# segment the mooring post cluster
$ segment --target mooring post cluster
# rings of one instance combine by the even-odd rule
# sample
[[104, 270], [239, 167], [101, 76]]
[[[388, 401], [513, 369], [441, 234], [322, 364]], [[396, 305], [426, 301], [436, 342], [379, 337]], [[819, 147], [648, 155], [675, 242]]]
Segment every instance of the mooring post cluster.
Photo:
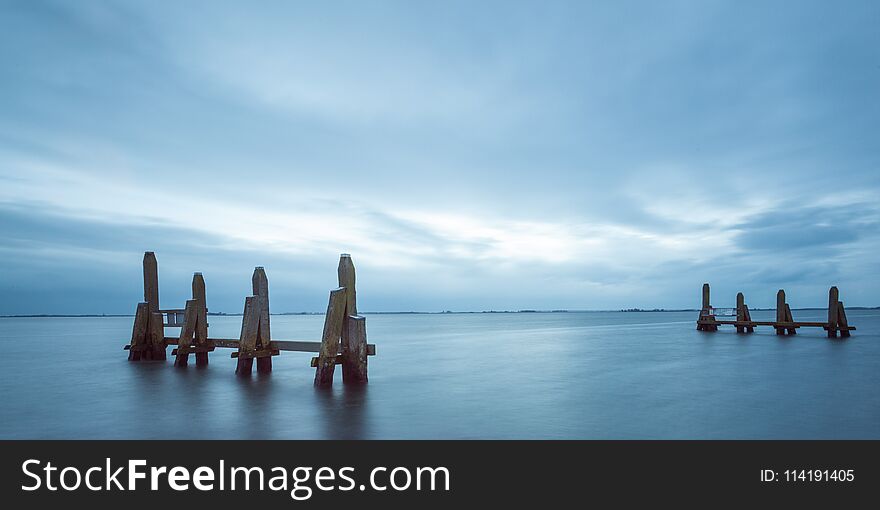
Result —
[[[367, 357], [376, 353], [375, 344], [367, 344], [365, 318], [357, 313], [354, 265], [349, 254], [341, 254], [338, 269], [338, 288], [331, 291], [321, 341], [302, 341], [272, 340], [270, 327], [268, 280], [264, 267], [256, 267], [252, 276], [252, 295], [245, 298], [240, 339], [208, 338], [208, 312], [204, 279], [201, 273], [194, 273], [192, 284], [192, 299], [187, 300], [183, 309], [159, 309], [159, 302], [157, 262], [154, 252], [146, 252], [143, 260], [144, 280], [144, 302], [137, 304], [131, 340], [125, 347], [131, 361], [166, 360], [166, 345], [176, 345], [172, 352], [177, 367], [187, 367], [189, 354], [195, 354], [196, 366], [208, 366], [208, 354], [218, 348], [237, 349], [230, 355], [237, 360], [236, 374], [246, 376], [251, 374], [255, 359], [258, 373], [265, 374], [272, 372], [272, 357], [283, 351], [315, 352], [319, 355], [311, 359], [311, 366], [317, 369], [314, 384], [318, 386], [332, 386], [336, 364], [341, 364], [343, 382], [347, 384], [362, 384], [367, 382]], [[164, 327], [180, 327], [180, 334], [176, 337], [165, 336]]]
[[777, 335], [795, 335], [798, 328], [807, 327], [821, 327], [826, 330], [828, 338], [836, 338], [839, 332], [841, 337], [849, 337], [851, 332], [857, 328], [848, 324], [843, 302], [839, 300], [839, 293], [836, 286], [830, 287], [829, 294], [828, 319], [824, 322], [794, 321], [790, 305], [786, 302], [786, 295], [783, 289], [778, 290], [776, 298], [776, 317], [774, 321], [756, 321], [751, 318], [749, 307], [746, 305], [743, 293], [738, 293], [736, 297], [735, 320], [724, 320], [718, 319], [718, 309], [711, 306], [709, 284], [705, 283], [702, 289], [702, 305], [697, 323], [697, 331], [717, 331], [719, 325], [734, 325], [738, 333], [753, 333], [756, 326], [770, 326], [774, 328]]

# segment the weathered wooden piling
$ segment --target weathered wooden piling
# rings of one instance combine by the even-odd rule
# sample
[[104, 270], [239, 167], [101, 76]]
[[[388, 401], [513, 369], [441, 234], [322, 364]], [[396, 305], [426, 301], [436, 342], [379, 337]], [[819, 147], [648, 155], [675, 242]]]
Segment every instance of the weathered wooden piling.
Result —
[[346, 290], [343, 286], [330, 292], [329, 300], [323, 329], [320, 352], [318, 357], [314, 382], [315, 386], [331, 386], [340, 345], [340, 341], [344, 322], [346, 305]]
[[710, 302], [710, 288], [708, 283], [704, 283], [702, 289], [702, 305], [697, 325], [697, 330], [706, 331], [717, 331], [717, 325], [715, 324], [715, 320]]
[[843, 301], [838, 301], [838, 313], [837, 317], [839, 330], [842, 337], [850, 337], [850, 328], [847, 320]]
[[133, 330], [129, 346], [129, 360], [134, 361], [141, 361], [143, 353], [148, 346], [147, 327], [149, 319], [148, 303], [142, 302], [137, 304], [135, 318], [133, 324]]
[[156, 258], [154, 252], [145, 252], [143, 260], [144, 302], [138, 304], [136, 311], [131, 342], [128, 347], [129, 351], [129, 360], [135, 361], [146, 360], [166, 360], [166, 351], [164, 341], [164, 324], [162, 315], [159, 311], [158, 274]]
[[744, 296], [742, 292], [739, 292], [736, 297], [736, 327], [737, 333], [754, 333], [754, 328], [748, 307], [744, 300]]
[[[268, 280], [264, 268], [261, 266], [256, 267], [252, 276], [252, 287], [253, 295], [260, 297], [260, 319], [257, 349], [269, 349], [269, 344], [271, 340], [270, 327], [269, 297], [268, 290]], [[272, 369], [272, 356], [257, 357], [257, 373], [269, 373]]]
[[785, 305], [786, 321], [790, 325], [786, 328], [789, 335], [795, 335], [797, 332], [798, 324], [794, 320], [790, 306], [787, 302]]
[[208, 355], [209, 349], [207, 345], [208, 333], [207, 308], [205, 282], [201, 272], [197, 272], [193, 274], [192, 287], [192, 297], [197, 303], [197, 320], [195, 330], [195, 344], [197, 349], [195, 350], [196, 366], [207, 366], [209, 361]]
[[239, 343], [239, 351], [233, 354], [237, 359], [236, 375], [250, 375], [252, 371], [253, 359], [252, 353], [256, 350], [256, 346], [259, 326], [259, 306], [255, 304], [255, 300], [259, 300], [259, 296], [248, 296], [245, 300]]
[[786, 301], [785, 291], [781, 289], [777, 292], [776, 315], [776, 325], [775, 327], [777, 335], [783, 335], [787, 334], [791, 335], [796, 334], [796, 328], [800, 327], [794, 322], [790, 307]]
[[187, 366], [190, 349], [193, 345], [193, 340], [198, 314], [196, 300], [188, 300], [185, 305], [184, 323], [181, 329], [178, 341], [178, 347], [172, 352], [176, 357], [174, 366], [183, 367]]
[[356, 294], [356, 277], [355, 268], [349, 254], [341, 254], [338, 267], [338, 286], [346, 289], [346, 308], [344, 313], [341, 344], [342, 356], [342, 368], [343, 382], [347, 384], [367, 383], [367, 367], [365, 318], [358, 316]]
[[[745, 305], [744, 300], [744, 296], [742, 292], [738, 292], [736, 296], [736, 320], [741, 323], [746, 321], [744, 309]], [[736, 333], [745, 333], [745, 326], [738, 324], [736, 326]]]
[[850, 329], [854, 329], [849, 326], [847, 321], [843, 304], [839, 299], [839, 292], [837, 286], [832, 286], [829, 291], [829, 299], [828, 316], [827, 333], [829, 338], [836, 338], [839, 330], [841, 337], [850, 337]]
[[254, 281], [256, 282], [258, 292], [263, 295], [254, 295], [246, 298], [238, 351], [232, 353], [231, 357], [238, 359], [236, 373], [240, 375], [250, 375], [252, 371], [253, 360], [258, 359], [258, 372], [263, 373], [271, 372], [271, 362], [260, 362], [259, 360], [280, 354], [279, 350], [272, 346], [269, 336], [268, 317], [268, 288], [262, 268], [257, 267], [255, 271]]
[[368, 354], [366, 328], [366, 319], [362, 316], [352, 315], [348, 317], [347, 326], [348, 348], [344, 350], [342, 355], [343, 361], [343, 382], [346, 384], [360, 384], [368, 382], [368, 376], [367, 372], [368, 362]]
[[177, 347], [171, 352], [175, 359], [175, 366], [182, 367], [187, 366], [189, 354], [194, 353], [196, 357], [196, 366], [206, 366], [208, 362], [208, 353], [213, 351], [213, 347], [209, 346], [207, 334], [208, 329], [204, 279], [200, 273], [194, 273], [192, 284], [193, 299], [187, 301], [184, 311], [184, 320], [178, 340]]

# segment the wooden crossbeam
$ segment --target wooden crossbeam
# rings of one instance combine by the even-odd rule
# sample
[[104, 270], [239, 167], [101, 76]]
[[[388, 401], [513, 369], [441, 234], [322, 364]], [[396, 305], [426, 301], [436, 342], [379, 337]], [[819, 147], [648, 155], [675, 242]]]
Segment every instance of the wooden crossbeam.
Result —
[[279, 349], [264, 349], [253, 351], [240, 351], [232, 352], [230, 357], [240, 359], [258, 359], [268, 358], [272, 356], [276, 356], [280, 354]]
[[[301, 352], [320, 353], [321, 342], [317, 341], [302, 341], [274, 340], [270, 342], [270, 348], [282, 351]], [[239, 340], [235, 339], [208, 338], [206, 345], [212, 348], [226, 348], [239, 349]], [[367, 344], [367, 354], [372, 356], [376, 354], [376, 344]], [[178, 339], [175, 337], [166, 337], [165, 338], [166, 345], [178, 345]], [[125, 346], [127, 351], [129, 346]]]
[[[713, 320], [715, 321], [697, 321], [706, 324], [724, 325], [745, 326], [768, 326], [784, 328], [819, 327], [827, 330], [829, 327], [828, 323], [820, 322], [797, 322], [755, 321]], [[847, 329], [851, 331], [857, 329], [853, 326], [847, 326]], [[843, 329], [842, 327], [836, 329]]]

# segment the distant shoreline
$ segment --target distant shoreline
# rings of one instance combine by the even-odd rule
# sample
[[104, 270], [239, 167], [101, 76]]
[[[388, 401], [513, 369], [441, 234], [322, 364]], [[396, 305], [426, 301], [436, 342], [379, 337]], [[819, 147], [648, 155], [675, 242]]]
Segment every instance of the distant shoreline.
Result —
[[[466, 314], [517, 314], [540, 313], [630, 313], [659, 312], [669, 313], [684, 312], [698, 312], [700, 309], [647, 309], [634, 308], [630, 309], [610, 310], [532, 310], [528, 309], [520, 310], [455, 311], [424, 312], [420, 311], [395, 311], [361, 312], [361, 315], [443, 315]], [[11, 315], [0, 315], [0, 318], [110, 318], [133, 317], [133, 314], [15, 314]], [[273, 316], [318, 315], [324, 315], [326, 312], [285, 312], [281, 313], [272, 313]], [[806, 307], [792, 309], [796, 311], [816, 311], [827, 310], [823, 307]], [[242, 313], [229, 313], [219, 312], [207, 314], [211, 316], [242, 316]], [[880, 306], [870, 307], [857, 307], [846, 307], [850, 310], [878, 310]], [[752, 311], [775, 311], [775, 308], [756, 308]]]

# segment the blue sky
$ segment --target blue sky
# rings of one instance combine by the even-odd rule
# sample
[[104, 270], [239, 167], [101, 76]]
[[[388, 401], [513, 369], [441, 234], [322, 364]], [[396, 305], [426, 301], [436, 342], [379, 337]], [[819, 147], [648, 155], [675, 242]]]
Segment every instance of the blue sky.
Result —
[[848, 305], [880, 305], [880, 95], [880, 4], [871, 1], [813, 2], [39, 2], [11, 1], [0, 9], [0, 313], [131, 313], [141, 296], [140, 261], [145, 249], [158, 253], [162, 306], [183, 305], [193, 270], [205, 273], [209, 306], [214, 311], [240, 312], [254, 265], [266, 266], [274, 311], [322, 310], [333, 286], [338, 253], [350, 252], [357, 267], [361, 310], [610, 309], [625, 307], [698, 307], [701, 283], [712, 282], [715, 306], [729, 306], [740, 289], [753, 307], [774, 305], [776, 289], [786, 288], [792, 306], [822, 306], [833, 283]]

